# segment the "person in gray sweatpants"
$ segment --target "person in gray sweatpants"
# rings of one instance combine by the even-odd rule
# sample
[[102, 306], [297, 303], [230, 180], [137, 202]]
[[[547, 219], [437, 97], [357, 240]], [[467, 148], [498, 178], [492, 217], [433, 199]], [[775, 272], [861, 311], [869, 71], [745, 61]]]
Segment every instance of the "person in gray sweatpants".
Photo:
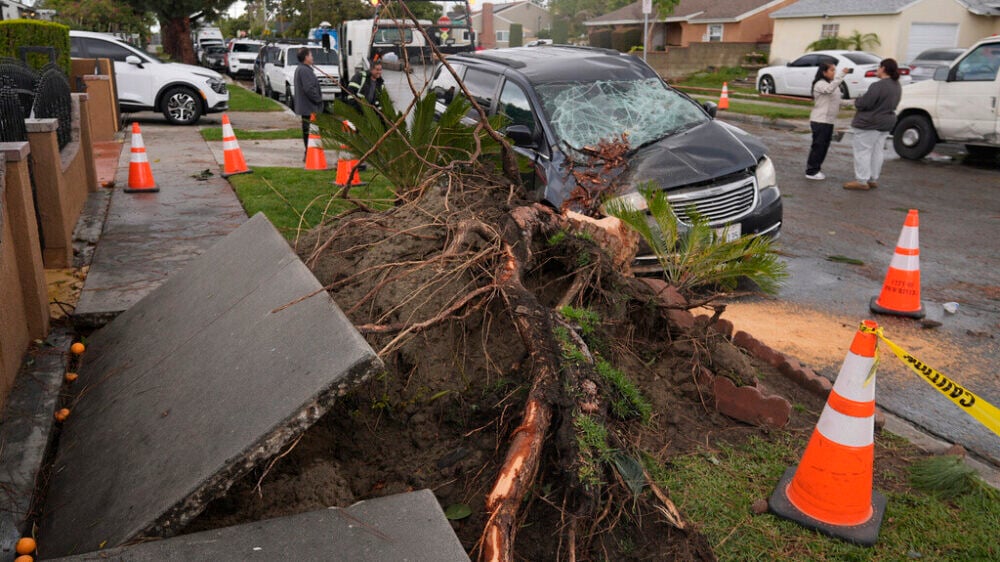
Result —
[[878, 180], [884, 160], [884, 144], [896, 122], [895, 110], [900, 101], [902, 90], [898, 82], [899, 76], [898, 64], [894, 59], [888, 58], [881, 61], [877, 70], [879, 81], [872, 84], [866, 93], [855, 100], [856, 113], [851, 123], [853, 143], [854, 168], [855, 180], [843, 184], [843, 189], [854, 190], [866, 190], [878, 187]]

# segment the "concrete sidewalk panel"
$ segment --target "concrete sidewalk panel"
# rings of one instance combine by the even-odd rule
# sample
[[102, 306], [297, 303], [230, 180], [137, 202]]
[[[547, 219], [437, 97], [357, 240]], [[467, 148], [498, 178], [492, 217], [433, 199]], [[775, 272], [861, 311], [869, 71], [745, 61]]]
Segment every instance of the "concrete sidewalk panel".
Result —
[[64, 425], [40, 525], [40, 539], [49, 555], [66, 555], [146, 537], [160, 537], [175, 534], [212, 499], [224, 493], [236, 478], [281, 450], [326, 412], [337, 396], [382, 367], [380, 360], [281, 236], [260, 213], [174, 275], [89, 339], [70, 418]]
[[420, 491], [374, 499], [357, 503], [348, 508], [332, 508], [187, 535], [151, 542], [59, 559], [63, 562], [126, 560], [133, 562], [189, 562], [196, 561], [229, 562], [291, 560], [300, 562], [341, 560], [356, 562], [406, 561], [417, 562], [444, 562], [469, 560], [431, 491]]

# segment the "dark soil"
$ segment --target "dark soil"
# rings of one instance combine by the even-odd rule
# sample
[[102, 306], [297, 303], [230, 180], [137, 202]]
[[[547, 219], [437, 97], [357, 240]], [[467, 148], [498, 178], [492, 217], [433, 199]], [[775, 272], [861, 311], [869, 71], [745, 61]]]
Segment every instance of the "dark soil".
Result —
[[[296, 250], [386, 363], [386, 371], [346, 396], [279, 459], [255, 471], [215, 502], [185, 532], [191, 532], [333, 506], [346, 506], [363, 499], [430, 488], [444, 509], [461, 503], [471, 508], [471, 516], [451, 522], [467, 551], [475, 558], [486, 518], [484, 499], [493, 485], [532, 383], [525, 347], [502, 301], [490, 292], [455, 310], [451, 319], [403, 336], [398, 328], [379, 334], [377, 326], [408, 326], [431, 319], [481, 285], [496, 268], [495, 251], [481, 239], [448, 258], [444, 254], [466, 220], [495, 224], [508, 209], [527, 202], [509, 202], [507, 189], [474, 193], [436, 192], [382, 214], [357, 213], [309, 234]], [[751, 358], [702, 323], [686, 330], [673, 325], [645, 284], [612, 272], [586, 240], [570, 237], [560, 244], [536, 238], [535, 255], [524, 282], [544, 305], [554, 306], [571, 286], [576, 269], [590, 271], [586, 289], [572, 299], [573, 306], [595, 311], [601, 319], [596, 333], [586, 338], [591, 350], [628, 375], [653, 407], [650, 422], [608, 417], [608, 428], [622, 448], [637, 455], [640, 450], [665, 464], [673, 456], [722, 442], [739, 443], [769, 431], [732, 420], [716, 412], [709, 388], [697, 383], [702, 370], [744, 381], [759, 379], [764, 388], [797, 404], [788, 427], [809, 435], [825, 400], [800, 388], [763, 362]], [[591, 505], [568, 491], [574, 483], [557, 431], [552, 431], [536, 483], [520, 511], [523, 518], [516, 539], [516, 555], [523, 560], [567, 560], [570, 513], [583, 514], [574, 527], [577, 559], [658, 560], [714, 560], [714, 554], [695, 523], [684, 532], [667, 524], [649, 501], [633, 505], [611, 466], [601, 476], [605, 484]], [[635, 546], [626, 554], [617, 549], [624, 541]], [[552, 428], [563, 423], [558, 411]]]

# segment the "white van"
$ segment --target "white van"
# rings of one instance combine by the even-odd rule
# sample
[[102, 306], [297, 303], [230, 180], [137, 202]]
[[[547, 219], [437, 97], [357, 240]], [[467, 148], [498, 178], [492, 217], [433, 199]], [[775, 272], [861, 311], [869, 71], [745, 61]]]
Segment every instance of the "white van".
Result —
[[[426, 58], [427, 43], [423, 34], [416, 30], [412, 22], [392, 19], [380, 19], [376, 30], [373, 18], [364, 20], [351, 20], [343, 22], [339, 35], [342, 49], [342, 75], [349, 79], [358, 69], [367, 68], [373, 55], [381, 56], [391, 52], [396, 54], [400, 61], [404, 60], [403, 49], [411, 63], [419, 63]], [[420, 20], [421, 25], [428, 28], [432, 25], [430, 21]]]
[[924, 80], [903, 87], [901, 101], [897, 109], [898, 120], [893, 133], [894, 148], [901, 157], [918, 160], [930, 153], [938, 142], [964, 143], [970, 153], [995, 154], [1000, 148], [1000, 47], [1000, 36], [991, 36], [978, 42], [957, 58], [950, 66], [937, 69], [932, 80]]

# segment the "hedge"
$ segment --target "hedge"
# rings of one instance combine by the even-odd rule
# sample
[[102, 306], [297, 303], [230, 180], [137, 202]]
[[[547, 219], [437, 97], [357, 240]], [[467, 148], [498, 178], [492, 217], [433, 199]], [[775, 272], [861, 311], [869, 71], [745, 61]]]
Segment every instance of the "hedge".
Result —
[[[22, 19], [0, 21], [0, 56], [9, 57], [20, 60], [18, 48], [22, 46], [33, 46], [54, 47], [56, 51], [56, 64], [62, 68], [66, 75], [70, 76], [70, 48], [69, 27], [61, 24], [45, 21]], [[48, 55], [40, 53], [28, 53], [27, 62], [32, 68], [39, 69], [49, 62]]]
[[642, 30], [634, 28], [626, 28], [613, 31], [611, 35], [611, 47], [621, 52], [629, 52], [633, 46], [637, 46], [642, 47]]
[[597, 30], [591, 31], [589, 39], [590, 46], [610, 49], [612, 46], [612, 29], [599, 29]]
[[515, 23], [510, 25], [508, 47], [518, 47], [523, 45], [523, 29], [522, 24]]

